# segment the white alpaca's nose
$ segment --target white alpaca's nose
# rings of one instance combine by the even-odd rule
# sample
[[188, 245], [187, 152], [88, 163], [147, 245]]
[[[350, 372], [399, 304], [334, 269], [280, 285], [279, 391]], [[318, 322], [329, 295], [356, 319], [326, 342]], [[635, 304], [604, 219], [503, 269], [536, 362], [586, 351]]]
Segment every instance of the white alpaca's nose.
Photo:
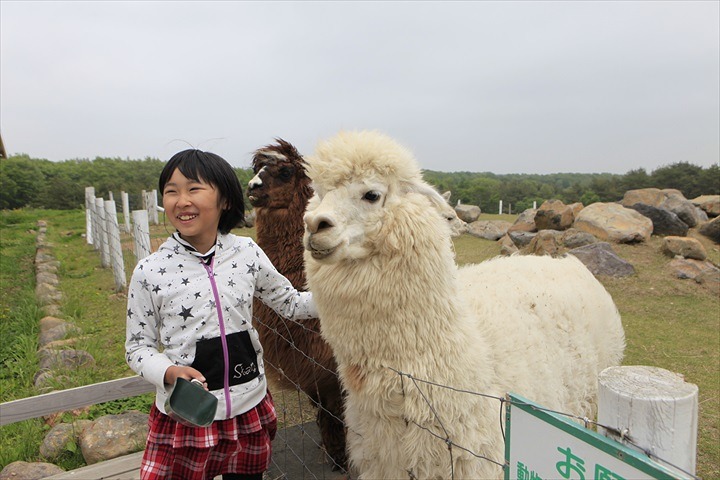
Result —
[[311, 215], [313, 214], [305, 214], [304, 219], [308, 231], [312, 234], [318, 233], [319, 231], [331, 228], [335, 226], [335, 222], [333, 220], [329, 215], [325, 214]]

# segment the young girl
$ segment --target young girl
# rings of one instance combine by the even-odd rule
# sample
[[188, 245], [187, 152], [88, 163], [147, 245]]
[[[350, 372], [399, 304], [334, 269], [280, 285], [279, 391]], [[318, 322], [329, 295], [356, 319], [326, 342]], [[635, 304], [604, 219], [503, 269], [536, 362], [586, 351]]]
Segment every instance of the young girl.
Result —
[[[162, 244], [157, 251], [139, 262], [133, 273], [128, 292], [126, 359], [132, 369], [156, 386], [156, 399], [149, 416], [149, 434], [141, 468], [141, 479], [212, 479], [221, 473], [223, 480], [260, 479], [269, 464], [272, 440], [276, 430], [276, 414], [264, 373], [263, 349], [252, 323], [252, 297], [257, 297], [284, 317], [300, 320], [317, 316], [311, 293], [297, 291], [273, 266], [265, 254], [252, 239], [233, 235], [229, 232], [243, 220], [244, 204], [241, 186], [231, 166], [218, 155], [197, 150], [185, 150], [173, 156], [161, 172], [159, 184], [166, 216], [177, 231]], [[219, 401], [214, 421], [209, 427], [186, 427], [165, 414], [164, 404], [178, 376], [187, 380], [198, 379]]]

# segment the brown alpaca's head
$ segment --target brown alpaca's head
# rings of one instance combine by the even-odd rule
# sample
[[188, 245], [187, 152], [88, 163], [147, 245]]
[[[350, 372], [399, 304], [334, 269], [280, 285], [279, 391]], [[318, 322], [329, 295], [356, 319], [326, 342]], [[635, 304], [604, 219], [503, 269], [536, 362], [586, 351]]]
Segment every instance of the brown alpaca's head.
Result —
[[286, 209], [291, 206], [298, 193], [309, 192], [310, 181], [305, 172], [302, 157], [294, 146], [285, 140], [277, 138], [275, 144], [265, 146], [255, 151], [252, 161], [254, 176], [248, 183], [248, 197], [251, 204], [256, 208], [279, 209]]

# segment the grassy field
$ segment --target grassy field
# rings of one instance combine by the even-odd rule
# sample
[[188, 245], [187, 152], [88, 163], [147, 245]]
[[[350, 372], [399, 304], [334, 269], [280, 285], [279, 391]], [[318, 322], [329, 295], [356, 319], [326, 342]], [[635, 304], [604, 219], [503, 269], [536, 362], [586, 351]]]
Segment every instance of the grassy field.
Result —
[[[133, 375], [124, 362], [123, 346], [125, 327], [125, 295], [115, 293], [112, 271], [100, 267], [99, 255], [83, 238], [85, 218], [82, 211], [0, 211], [0, 334], [4, 340], [0, 345], [0, 400], [4, 401], [36, 395], [32, 383], [37, 367], [38, 322], [42, 315], [35, 304], [33, 262], [37, 219], [48, 221], [48, 239], [53, 245], [53, 254], [60, 262], [60, 287], [65, 297], [61, 306], [64, 317], [79, 326], [84, 336], [76, 346], [92, 354], [98, 364], [92, 369], [69, 372], [60, 388], [68, 388]], [[622, 315], [627, 337], [625, 365], [652, 365], [683, 374], [686, 380], [699, 386], [698, 475], [705, 479], [720, 478], [720, 298], [718, 293], [692, 281], [674, 279], [667, 267], [669, 260], [659, 252], [661, 239], [653, 238], [648, 244], [612, 246], [616, 252], [635, 266], [637, 275], [623, 279], [600, 279], [614, 298]], [[14, 460], [38, 461], [38, 448], [43, 434], [50, 426], [38, 418], [0, 428], [0, 468]], [[497, 243], [465, 235], [454, 241], [458, 263], [474, 263], [498, 255], [500, 250]], [[292, 424], [314, 418], [313, 410], [294, 392], [275, 392], [280, 420]], [[147, 411], [152, 400], [151, 394], [96, 406], [86, 411], [65, 414], [63, 419], [88, 418], [135, 408]], [[77, 446], [68, 445], [67, 454], [59, 464], [65, 468], [73, 468], [83, 463]], [[720, 248], [703, 237], [696, 236], [704, 244], [712, 261], [720, 265]], [[153, 249], [169, 234], [164, 226], [152, 227]], [[126, 274], [130, 276], [134, 262], [131, 252], [126, 253]], [[483, 215], [484, 219], [514, 220], [509, 216]], [[254, 230], [240, 229], [237, 234], [253, 236]]]

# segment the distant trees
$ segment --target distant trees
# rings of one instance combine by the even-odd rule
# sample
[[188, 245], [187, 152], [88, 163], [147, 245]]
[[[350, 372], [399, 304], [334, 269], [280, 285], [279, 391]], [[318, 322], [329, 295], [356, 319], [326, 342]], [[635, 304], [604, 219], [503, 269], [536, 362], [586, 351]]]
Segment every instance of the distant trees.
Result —
[[[119, 195], [122, 190], [129, 194], [130, 209], [142, 208], [141, 191], [157, 189], [158, 176], [166, 162], [157, 159], [149, 158], [142, 160], [125, 160], [117, 158], [97, 158], [93, 160], [71, 160], [60, 162], [52, 162], [41, 159], [33, 159], [23, 153], [0, 161], [0, 209], [10, 209], [28, 207], [58, 209], [74, 209], [84, 206], [85, 187], [91, 186], [95, 188], [95, 193], [97, 197], [109, 198], [109, 192], [113, 192], [116, 201], [120, 201]], [[246, 185], [252, 176], [251, 169], [235, 169], [242, 185]]]
[[557, 199], [567, 203], [581, 202], [585, 205], [599, 201], [606, 202], [619, 201], [627, 190], [653, 187], [662, 189], [669, 188], [679, 189], [687, 198], [693, 198], [705, 194], [720, 194], [720, 168], [718, 164], [705, 168], [683, 162], [661, 167], [649, 174], [642, 168], [630, 171], [624, 175], [603, 173], [597, 174], [562, 173], [542, 175], [519, 174], [499, 175], [488, 173], [457, 172], [453, 173], [430, 171], [424, 171], [425, 179], [441, 191], [452, 190], [452, 202], [462, 201], [462, 203], [478, 205], [483, 211], [494, 212], [498, 209], [498, 201], [502, 199], [505, 205], [511, 204], [513, 212], [518, 212], [531, 207], [534, 201], [539, 205], [547, 199]]
[[[623, 175], [563, 173], [540, 175], [521, 174], [499, 175], [487, 172], [441, 172], [428, 170], [424, 172], [425, 179], [441, 191], [452, 190], [451, 201], [477, 205], [485, 212], [496, 212], [499, 200], [503, 200], [505, 206], [512, 205], [512, 212], [519, 212], [549, 199], [557, 199], [566, 203], [581, 202], [586, 205], [598, 201], [611, 202], [620, 200], [626, 190], [651, 187], [679, 189], [688, 199], [704, 194], [720, 194], [720, 167], [716, 164], [706, 169], [683, 161], [670, 165], [661, 167], [649, 174], [642, 168], [630, 171]], [[116, 158], [97, 158], [93, 160], [70, 160], [62, 162], [52, 162], [22, 154], [0, 160], [0, 210], [27, 207], [62, 209], [81, 208], [84, 204], [84, 190], [86, 186], [93, 186], [98, 197], [108, 198], [111, 191], [118, 197], [121, 190], [129, 193], [130, 209], [141, 208], [141, 191], [157, 189], [158, 176], [165, 162], [157, 159], [127, 160]], [[251, 168], [236, 168], [235, 172], [244, 188], [253, 175]]]

